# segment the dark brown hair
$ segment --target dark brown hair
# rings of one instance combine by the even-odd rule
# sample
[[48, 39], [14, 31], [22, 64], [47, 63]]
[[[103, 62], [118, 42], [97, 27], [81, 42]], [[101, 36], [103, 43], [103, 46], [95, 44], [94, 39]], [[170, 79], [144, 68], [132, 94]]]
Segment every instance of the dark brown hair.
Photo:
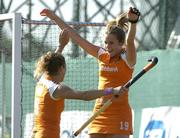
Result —
[[60, 67], [65, 67], [66, 65], [65, 58], [59, 53], [47, 52], [47, 53], [40, 57], [36, 64], [36, 67], [34, 72], [34, 76], [37, 80], [44, 72], [47, 72], [49, 76], [50, 75], [51, 76], [56, 75]]

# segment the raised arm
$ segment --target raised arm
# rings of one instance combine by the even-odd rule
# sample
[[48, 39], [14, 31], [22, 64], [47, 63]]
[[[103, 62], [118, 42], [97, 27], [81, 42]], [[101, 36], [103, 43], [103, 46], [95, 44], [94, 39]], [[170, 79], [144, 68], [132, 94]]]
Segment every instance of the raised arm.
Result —
[[64, 48], [68, 43], [69, 42], [69, 38], [68, 31], [65, 29], [61, 31], [59, 37], [59, 46], [56, 48], [55, 53], [60, 52], [58, 53], [62, 53], [62, 52]]
[[96, 57], [97, 57], [97, 54], [99, 50], [99, 47], [92, 44], [85, 39], [83, 38], [77, 33], [75, 31], [72, 27], [67, 24], [53, 12], [52, 11], [48, 9], [44, 9], [40, 14], [43, 16], [46, 16], [52, 20], [55, 21], [56, 24], [63, 30], [63, 29], [67, 29], [68, 31], [68, 33], [72, 40], [76, 43], [88, 53], [93, 56]]
[[140, 12], [135, 8], [130, 8], [128, 12], [129, 27], [126, 41], [127, 50], [126, 52], [127, 60], [130, 66], [134, 66], [136, 63], [136, 50], [134, 42], [136, 33], [136, 24], [139, 18], [140, 14]]

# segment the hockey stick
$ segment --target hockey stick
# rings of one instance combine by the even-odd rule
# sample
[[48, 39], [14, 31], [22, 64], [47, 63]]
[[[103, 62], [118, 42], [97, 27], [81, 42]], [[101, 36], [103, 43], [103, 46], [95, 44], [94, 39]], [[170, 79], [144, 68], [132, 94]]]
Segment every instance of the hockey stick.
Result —
[[[142, 76], [157, 64], [158, 60], [158, 58], [156, 57], [152, 57], [149, 59], [148, 60], [149, 63], [136, 75], [123, 86], [127, 88], [128, 88], [134, 83]], [[101, 113], [112, 104], [113, 100], [115, 99], [117, 95], [115, 96], [114, 96], [110, 99], [96, 112], [79, 128], [74, 134], [74, 136], [76, 136], [86, 127]]]

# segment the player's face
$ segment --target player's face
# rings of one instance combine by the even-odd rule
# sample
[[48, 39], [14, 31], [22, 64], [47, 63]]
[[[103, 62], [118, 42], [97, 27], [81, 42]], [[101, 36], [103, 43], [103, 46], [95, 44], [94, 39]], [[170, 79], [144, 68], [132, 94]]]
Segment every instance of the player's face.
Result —
[[111, 57], [113, 57], [120, 53], [120, 52], [122, 48], [122, 44], [118, 41], [117, 37], [113, 34], [107, 34], [105, 37], [105, 48], [109, 53]]

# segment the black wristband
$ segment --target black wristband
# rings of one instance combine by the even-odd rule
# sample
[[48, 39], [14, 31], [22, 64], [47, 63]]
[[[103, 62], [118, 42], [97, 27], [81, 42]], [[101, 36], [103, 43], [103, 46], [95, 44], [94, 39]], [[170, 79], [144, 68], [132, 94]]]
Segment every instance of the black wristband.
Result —
[[132, 20], [128, 19], [129, 22], [133, 24], [137, 23], [139, 19], [138, 17], [136, 20]]

